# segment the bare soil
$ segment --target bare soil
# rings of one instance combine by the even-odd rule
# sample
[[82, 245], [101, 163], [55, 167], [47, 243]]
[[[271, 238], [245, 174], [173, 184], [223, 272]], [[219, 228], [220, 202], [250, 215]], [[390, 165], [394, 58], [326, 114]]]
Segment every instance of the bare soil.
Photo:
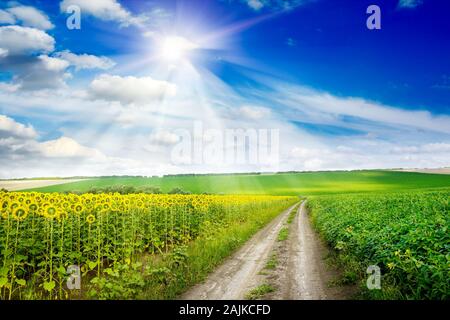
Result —
[[250, 239], [247, 243], [221, 265], [202, 283], [195, 286], [180, 297], [181, 299], [190, 300], [239, 300], [244, 299], [246, 294], [263, 280], [263, 276], [258, 273], [263, 269], [268, 258], [277, 239], [278, 233], [284, 224], [289, 214], [294, 207], [293, 206], [282, 213]]
[[[306, 210], [305, 202], [303, 202], [291, 224], [287, 225], [287, 218], [294, 207], [290, 208], [281, 214], [249, 240], [245, 245], [229, 258], [202, 283], [195, 286], [179, 298], [189, 300], [242, 300], [253, 289], [263, 284], [267, 284], [274, 288], [274, 291], [260, 297], [264, 299], [283, 300], [318, 300], [322, 299], [335, 300], [349, 299], [355, 294], [356, 290], [354, 286], [340, 286], [332, 285], [339, 276], [339, 271], [328, 265], [325, 260], [330, 253], [311, 226]], [[279, 231], [285, 226], [289, 226], [289, 235], [286, 241], [277, 241]], [[277, 265], [272, 271], [265, 268], [266, 264], [274, 254], [277, 258]]]
[[395, 170], [393, 171], [410, 172], [424, 173], [433, 174], [450, 174], [450, 168], [435, 168], [433, 169], [401, 169]]
[[304, 201], [299, 208], [296, 216], [290, 226], [288, 241], [278, 243], [277, 247], [273, 249], [278, 261], [276, 269], [267, 276], [268, 283], [275, 288], [275, 291], [265, 296], [264, 299], [283, 300], [341, 300], [350, 299], [355, 293], [357, 289], [353, 286], [341, 286], [335, 284], [340, 277], [339, 270], [335, 269], [324, 261], [329, 255], [329, 250], [319, 237], [312, 227], [306, 209], [306, 204]]
[[0, 181], [0, 189], [3, 188], [7, 189], [9, 191], [16, 191], [29, 189], [49, 186], [63, 184], [80, 181], [82, 179], [61, 179], [59, 180], [12, 180]]

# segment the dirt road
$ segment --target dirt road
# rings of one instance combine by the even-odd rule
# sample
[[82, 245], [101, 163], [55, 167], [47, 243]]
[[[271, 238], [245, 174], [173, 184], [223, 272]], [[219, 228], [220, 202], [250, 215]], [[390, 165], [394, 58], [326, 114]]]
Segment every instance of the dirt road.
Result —
[[259, 284], [263, 277], [257, 273], [263, 268], [276, 241], [278, 233], [282, 227], [293, 207], [291, 207], [276, 218], [254, 236], [240, 249], [209, 276], [206, 281], [196, 286], [181, 296], [181, 299], [192, 300], [235, 300], [244, 299], [246, 293]]
[[[293, 207], [284, 212], [251, 239], [239, 250], [209, 276], [206, 281], [194, 287], [183, 295], [180, 299], [195, 300], [242, 300], [253, 289], [263, 284], [269, 285], [274, 291], [261, 296], [264, 299], [301, 300], [348, 299], [355, 291], [355, 287], [331, 286], [330, 282], [337, 279], [339, 275], [338, 271], [328, 266], [324, 260], [328, 254], [328, 249], [320, 240], [310, 224], [306, 210], [305, 201], [300, 206], [292, 223], [288, 225], [286, 221]], [[277, 240], [278, 234], [283, 227], [289, 227], [289, 234], [287, 240], [281, 241]], [[267, 263], [272, 256], [276, 256], [276, 267], [270, 271], [265, 268]]]
[[44, 187], [49, 186], [63, 184], [79, 181], [82, 179], [60, 179], [58, 180], [8, 180], [0, 181], [0, 189], [4, 188], [10, 191], [16, 191], [34, 188]]
[[434, 174], [450, 174], [450, 168], [435, 168], [433, 169], [400, 169], [394, 170], [392, 171], [409, 172], [423, 173]]
[[336, 300], [347, 299], [356, 292], [354, 286], [343, 286], [331, 285], [339, 276], [339, 271], [326, 264], [325, 260], [329, 253], [328, 248], [324, 245], [311, 225], [308, 217], [305, 201], [300, 207], [297, 214], [289, 228], [289, 236], [286, 243], [279, 243], [274, 251], [277, 256], [278, 262], [276, 269], [267, 278], [267, 282], [276, 290], [264, 297], [268, 299], [311, 300]]

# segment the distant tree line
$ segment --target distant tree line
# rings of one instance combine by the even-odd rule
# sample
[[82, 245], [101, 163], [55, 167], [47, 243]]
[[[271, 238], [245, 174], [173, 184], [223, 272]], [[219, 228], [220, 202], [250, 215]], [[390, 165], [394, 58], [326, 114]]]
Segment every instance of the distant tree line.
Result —
[[[71, 191], [67, 193], [81, 194], [86, 193], [96, 194], [107, 193], [118, 193], [123, 195], [128, 194], [141, 194], [139, 193], [148, 194], [161, 194], [163, 193], [160, 187], [150, 186], [142, 186], [138, 187], [127, 185], [112, 185], [114, 186], [98, 187], [91, 187], [88, 191], [84, 192], [76, 191]], [[182, 189], [178, 187], [174, 187], [168, 194], [191, 194], [191, 192]]]

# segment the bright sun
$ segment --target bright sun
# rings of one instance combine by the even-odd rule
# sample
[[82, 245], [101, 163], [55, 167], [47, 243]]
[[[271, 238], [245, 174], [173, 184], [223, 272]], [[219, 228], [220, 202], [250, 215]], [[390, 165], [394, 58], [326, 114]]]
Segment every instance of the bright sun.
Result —
[[178, 61], [184, 59], [190, 51], [198, 48], [198, 46], [194, 43], [185, 38], [177, 36], [171, 36], [165, 38], [161, 40], [160, 54], [163, 59], [170, 61]]

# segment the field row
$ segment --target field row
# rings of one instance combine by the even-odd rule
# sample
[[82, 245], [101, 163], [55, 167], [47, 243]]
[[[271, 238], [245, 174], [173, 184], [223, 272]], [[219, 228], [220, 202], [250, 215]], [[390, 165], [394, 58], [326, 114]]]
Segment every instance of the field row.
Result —
[[112, 177], [96, 178], [69, 183], [38, 188], [30, 191], [47, 192], [68, 192], [91, 193], [96, 190], [121, 186], [138, 189], [145, 192], [147, 188], [151, 188], [155, 191], [159, 190], [163, 193], [168, 193], [175, 189], [180, 189], [195, 194], [209, 193], [216, 194], [246, 194], [307, 196], [315, 195], [392, 191], [432, 188], [450, 187], [450, 175], [442, 175], [407, 172], [381, 171], [338, 171], [336, 172], [313, 172], [293, 173], [259, 174], [188, 175], [157, 177]]
[[[185, 195], [144, 195], [94, 194], [75, 195], [28, 193], [0, 193], [1, 214], [0, 225], [0, 249], [3, 257], [0, 263], [0, 291], [2, 299], [60, 299], [93, 297], [110, 299], [135, 297], [150, 282], [164, 297], [164, 290], [171, 278], [172, 269], [185, 266], [189, 248], [196, 240], [215, 237], [234, 224], [263, 223], [296, 201], [296, 197]], [[68, 290], [66, 283], [69, 276], [68, 269], [72, 266], [79, 266], [83, 280], [89, 283], [81, 290]], [[122, 283], [124, 278], [129, 283]], [[149, 291], [148, 296], [155, 295]]]
[[345, 269], [345, 280], [351, 282], [360, 280], [363, 287], [365, 287], [367, 277], [366, 270], [368, 266], [373, 265], [380, 267], [382, 277], [381, 290], [372, 290], [365, 293], [371, 298], [433, 299], [450, 299], [450, 212], [449, 202], [450, 190], [437, 192], [414, 192], [390, 194], [325, 196], [312, 198], [309, 202], [313, 222], [328, 243], [339, 252], [338, 257]]

